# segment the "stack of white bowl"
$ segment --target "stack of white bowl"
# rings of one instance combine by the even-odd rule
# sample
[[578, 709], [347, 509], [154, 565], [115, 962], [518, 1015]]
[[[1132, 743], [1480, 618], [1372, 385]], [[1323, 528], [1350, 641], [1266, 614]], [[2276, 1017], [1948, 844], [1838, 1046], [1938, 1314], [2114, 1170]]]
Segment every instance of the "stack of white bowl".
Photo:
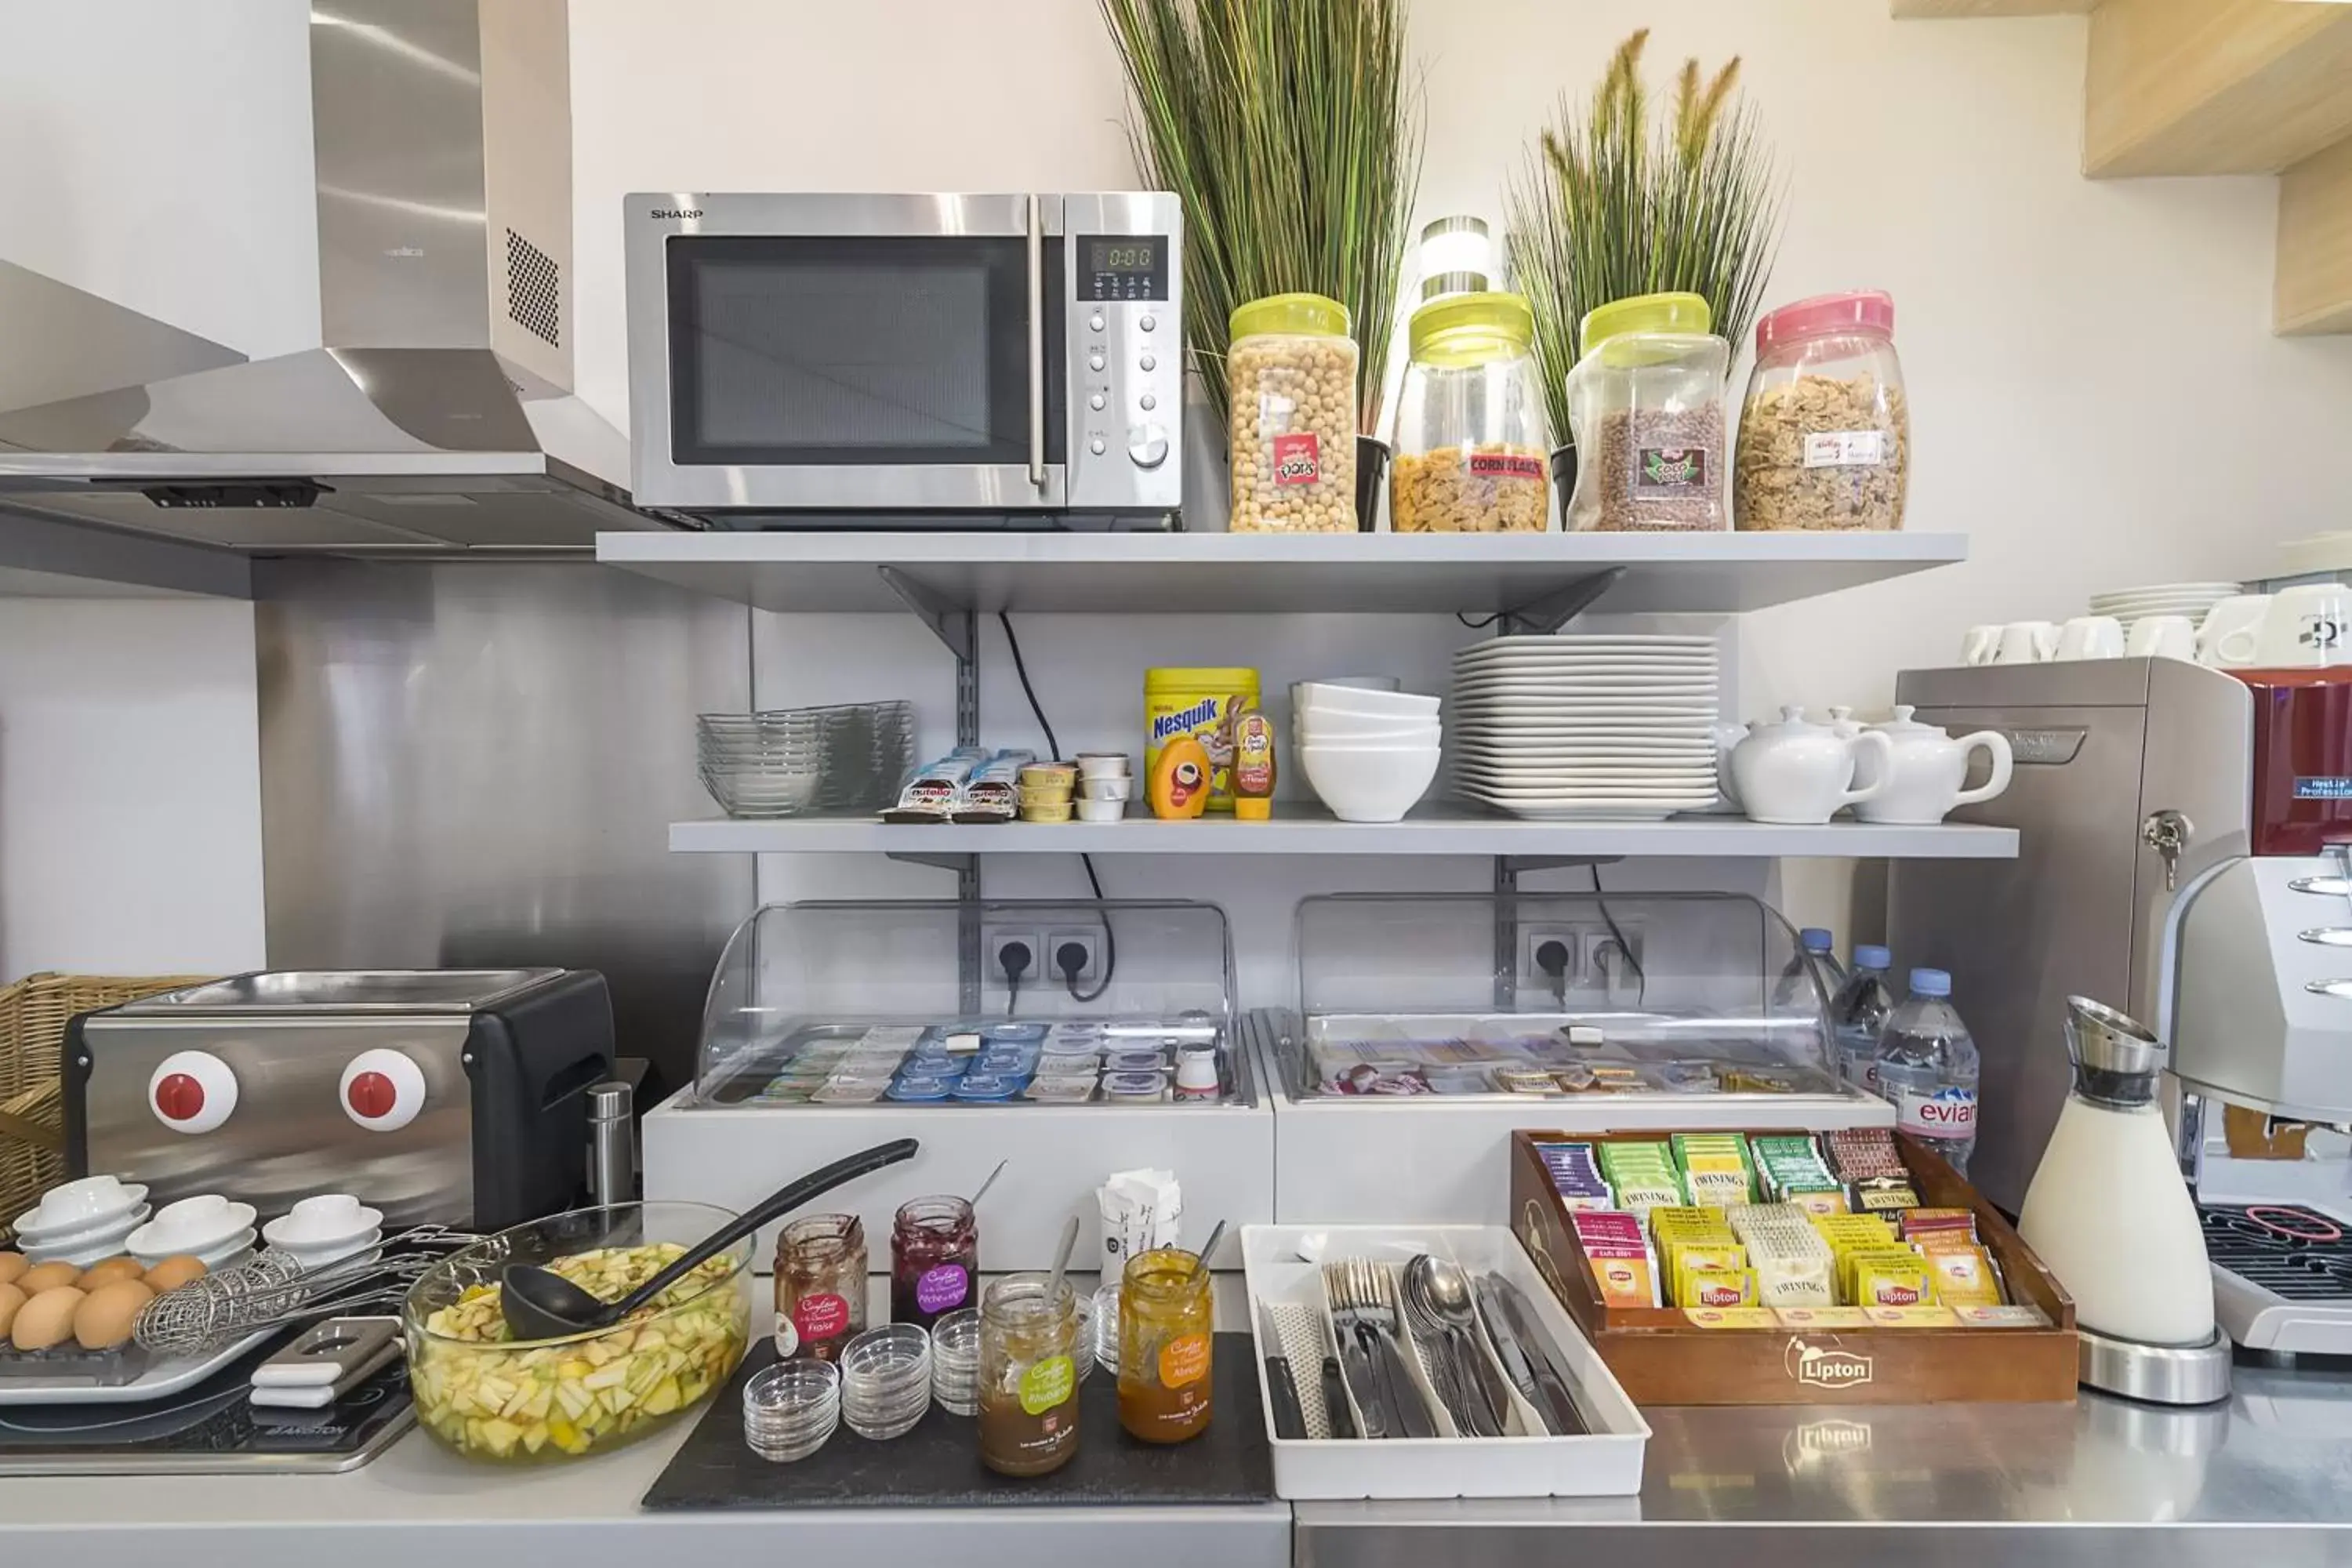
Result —
[[2242, 592], [2240, 584], [2226, 582], [2186, 582], [2152, 585], [2094, 594], [2089, 602], [2090, 616], [2109, 617], [2121, 622], [2127, 638], [2136, 621], [2155, 616], [2180, 616], [2200, 626], [2214, 605]]
[[261, 1236], [269, 1247], [292, 1256], [307, 1271], [352, 1258], [380, 1245], [382, 1212], [363, 1205], [352, 1194], [333, 1193], [298, 1200], [289, 1213], [264, 1226]]
[[50, 1189], [34, 1207], [15, 1217], [16, 1247], [33, 1264], [62, 1261], [82, 1268], [123, 1254], [131, 1233], [149, 1219], [152, 1208], [143, 1201], [149, 1189], [145, 1185], [123, 1183], [115, 1175], [102, 1174], [70, 1181]]
[[214, 1272], [241, 1262], [251, 1254], [257, 1235], [254, 1224], [257, 1213], [251, 1204], [234, 1202], [219, 1194], [200, 1194], [166, 1205], [147, 1223], [129, 1234], [125, 1249], [143, 1267], [152, 1268], [169, 1257], [194, 1256]]
[[1292, 687], [1294, 746], [1309, 785], [1340, 821], [1382, 823], [1398, 821], [1426, 792], [1439, 764], [1442, 734], [1438, 698], [1334, 682], [1301, 682]]
[[1706, 810], [1717, 799], [1718, 677], [1717, 644], [1709, 636], [1561, 635], [1495, 637], [1456, 654], [1453, 703], [1456, 744], [1455, 787], [1463, 798], [1521, 816], [1538, 820], [1659, 820], [1680, 811]]

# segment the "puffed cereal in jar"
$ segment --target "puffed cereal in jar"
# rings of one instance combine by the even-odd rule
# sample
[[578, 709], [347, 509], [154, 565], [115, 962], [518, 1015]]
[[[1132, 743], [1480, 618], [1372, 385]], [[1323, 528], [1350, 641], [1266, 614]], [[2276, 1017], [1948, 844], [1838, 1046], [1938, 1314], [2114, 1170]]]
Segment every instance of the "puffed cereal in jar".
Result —
[[1228, 355], [1232, 510], [1229, 528], [1235, 532], [1355, 532], [1357, 526], [1355, 498], [1356, 384], [1359, 356], [1345, 306], [1323, 296], [1298, 293], [1272, 296], [1241, 305], [1233, 311]]

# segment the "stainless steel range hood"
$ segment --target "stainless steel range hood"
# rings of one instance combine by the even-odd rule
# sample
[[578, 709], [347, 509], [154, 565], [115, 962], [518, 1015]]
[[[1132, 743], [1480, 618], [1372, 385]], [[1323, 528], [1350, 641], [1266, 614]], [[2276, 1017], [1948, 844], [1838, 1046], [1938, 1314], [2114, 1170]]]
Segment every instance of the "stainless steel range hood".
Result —
[[135, 385], [0, 414], [0, 505], [260, 553], [321, 552], [343, 554], [588, 549], [597, 530], [662, 526], [627, 506], [625, 440], [573, 395], [570, 89], [566, 0], [319, 0], [310, 12], [310, 44], [323, 343], [320, 350], [190, 374], [172, 364]]

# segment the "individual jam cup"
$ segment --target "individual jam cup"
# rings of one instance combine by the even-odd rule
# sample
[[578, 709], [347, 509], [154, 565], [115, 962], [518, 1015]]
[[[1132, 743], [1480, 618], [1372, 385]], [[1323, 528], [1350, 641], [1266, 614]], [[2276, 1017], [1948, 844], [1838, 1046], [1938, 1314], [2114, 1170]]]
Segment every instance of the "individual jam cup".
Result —
[[1025, 1086], [1023, 1080], [975, 1069], [963, 1077], [953, 1091], [953, 1097], [960, 1100], [982, 1102], [999, 1102], [1013, 1100]]
[[1097, 1085], [1097, 1076], [1090, 1072], [1084, 1075], [1047, 1076], [1042, 1074], [1032, 1081], [1024, 1092], [1024, 1098], [1039, 1103], [1086, 1103], [1094, 1098]]
[[1160, 1050], [1123, 1047], [1106, 1051], [1103, 1058], [1104, 1070], [1110, 1072], [1147, 1072], [1163, 1070], [1168, 1065], [1166, 1057]]
[[892, 1079], [887, 1076], [867, 1077], [842, 1075], [831, 1079], [810, 1097], [812, 1104], [869, 1104], [880, 1100], [891, 1087]]

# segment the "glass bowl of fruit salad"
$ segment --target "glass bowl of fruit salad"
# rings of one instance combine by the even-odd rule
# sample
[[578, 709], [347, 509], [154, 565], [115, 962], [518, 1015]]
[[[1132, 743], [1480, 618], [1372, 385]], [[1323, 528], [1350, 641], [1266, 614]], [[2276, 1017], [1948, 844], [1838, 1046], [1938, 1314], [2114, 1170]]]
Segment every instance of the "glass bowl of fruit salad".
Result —
[[510, 1340], [499, 1301], [501, 1271], [510, 1262], [549, 1266], [603, 1300], [617, 1300], [735, 1216], [723, 1207], [687, 1202], [651, 1202], [579, 1210], [509, 1228], [441, 1261], [422, 1277], [406, 1298], [403, 1314], [408, 1368], [419, 1422], [442, 1443], [469, 1458], [509, 1464], [551, 1461], [606, 1451], [651, 1434], [697, 1405], [729, 1379], [746, 1350], [751, 1303], [751, 1238], [745, 1238], [705, 1262], [646, 1309], [611, 1329], [551, 1340]]

